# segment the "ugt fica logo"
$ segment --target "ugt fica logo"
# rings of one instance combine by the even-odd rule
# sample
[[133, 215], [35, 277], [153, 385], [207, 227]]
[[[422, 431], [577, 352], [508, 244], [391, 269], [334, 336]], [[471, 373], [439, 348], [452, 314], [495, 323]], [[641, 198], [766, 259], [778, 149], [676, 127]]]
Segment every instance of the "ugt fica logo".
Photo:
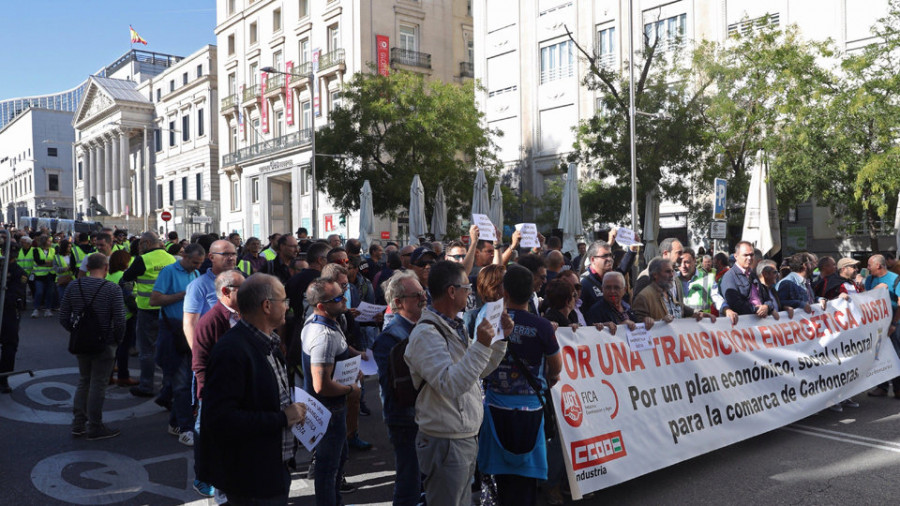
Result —
[[580, 427], [583, 417], [583, 409], [577, 392], [569, 384], [563, 384], [561, 391], [561, 401], [563, 417], [568, 424], [573, 427]]

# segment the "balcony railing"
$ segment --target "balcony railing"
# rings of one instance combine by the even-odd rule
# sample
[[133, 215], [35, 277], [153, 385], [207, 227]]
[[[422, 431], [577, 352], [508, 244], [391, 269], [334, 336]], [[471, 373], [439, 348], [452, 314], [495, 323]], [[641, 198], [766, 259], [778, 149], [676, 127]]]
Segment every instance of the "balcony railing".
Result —
[[229, 166], [259, 157], [273, 154], [290, 149], [310, 144], [311, 138], [311, 129], [305, 129], [270, 140], [261, 142], [238, 150], [237, 152], [225, 154], [223, 158], [223, 166]]
[[459, 64], [459, 71], [460, 77], [474, 77], [474, 64], [471, 62], [464, 61]]
[[403, 65], [431, 69], [431, 54], [395, 47], [391, 49], [391, 64], [395, 63]]
[[243, 102], [248, 102], [257, 99], [259, 96], [259, 85], [252, 85], [246, 87], [243, 91]]
[[345, 64], [345, 53], [344, 49], [337, 49], [319, 56], [319, 70], [322, 71], [341, 65]]
[[271, 90], [284, 87], [284, 80], [285, 76], [282, 74], [272, 73], [274, 74], [269, 74], [267, 81], [267, 93]]
[[304, 62], [306, 63], [301, 63], [296, 66], [292, 68], [291, 73], [292, 75], [290, 81], [291, 85], [295, 84], [300, 83], [306, 80], [308, 76], [312, 71], [312, 62]]
[[224, 111], [230, 109], [234, 107], [238, 104], [238, 94], [232, 94], [222, 99], [221, 104], [221, 110]]

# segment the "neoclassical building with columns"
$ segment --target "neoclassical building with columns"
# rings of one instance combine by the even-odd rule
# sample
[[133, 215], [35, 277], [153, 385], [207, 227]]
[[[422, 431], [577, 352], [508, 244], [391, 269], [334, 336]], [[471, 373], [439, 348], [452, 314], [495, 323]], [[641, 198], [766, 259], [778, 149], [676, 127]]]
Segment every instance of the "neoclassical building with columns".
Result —
[[[76, 166], [76, 207], [85, 217], [134, 232], [145, 230], [165, 231], [174, 228], [181, 234], [216, 231], [218, 224], [218, 158], [216, 118], [216, 46], [206, 46], [186, 58], [172, 57], [168, 67], [163, 72], [142, 78], [138, 61], [131, 62], [136, 67], [121, 78], [90, 77], [83, 99], [74, 115]], [[165, 224], [158, 218], [163, 211], [170, 211], [175, 217], [172, 223]]]

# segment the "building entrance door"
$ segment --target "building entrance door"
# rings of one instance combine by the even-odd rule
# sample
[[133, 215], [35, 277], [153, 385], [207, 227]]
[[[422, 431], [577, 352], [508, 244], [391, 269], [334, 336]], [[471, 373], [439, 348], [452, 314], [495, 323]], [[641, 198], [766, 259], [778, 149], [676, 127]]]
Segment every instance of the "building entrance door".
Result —
[[274, 232], [291, 234], [293, 232], [292, 213], [292, 186], [290, 175], [282, 175], [268, 178], [268, 203], [269, 231]]

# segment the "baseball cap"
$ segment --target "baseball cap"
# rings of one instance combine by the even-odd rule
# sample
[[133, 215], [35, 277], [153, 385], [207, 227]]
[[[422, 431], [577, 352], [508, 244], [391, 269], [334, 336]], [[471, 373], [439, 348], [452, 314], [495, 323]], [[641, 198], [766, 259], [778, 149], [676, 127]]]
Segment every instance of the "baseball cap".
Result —
[[412, 253], [410, 258], [411, 264], [418, 266], [421, 261], [425, 260], [426, 255], [429, 256], [433, 260], [437, 258], [436, 253], [430, 249], [420, 246], [415, 249]]

